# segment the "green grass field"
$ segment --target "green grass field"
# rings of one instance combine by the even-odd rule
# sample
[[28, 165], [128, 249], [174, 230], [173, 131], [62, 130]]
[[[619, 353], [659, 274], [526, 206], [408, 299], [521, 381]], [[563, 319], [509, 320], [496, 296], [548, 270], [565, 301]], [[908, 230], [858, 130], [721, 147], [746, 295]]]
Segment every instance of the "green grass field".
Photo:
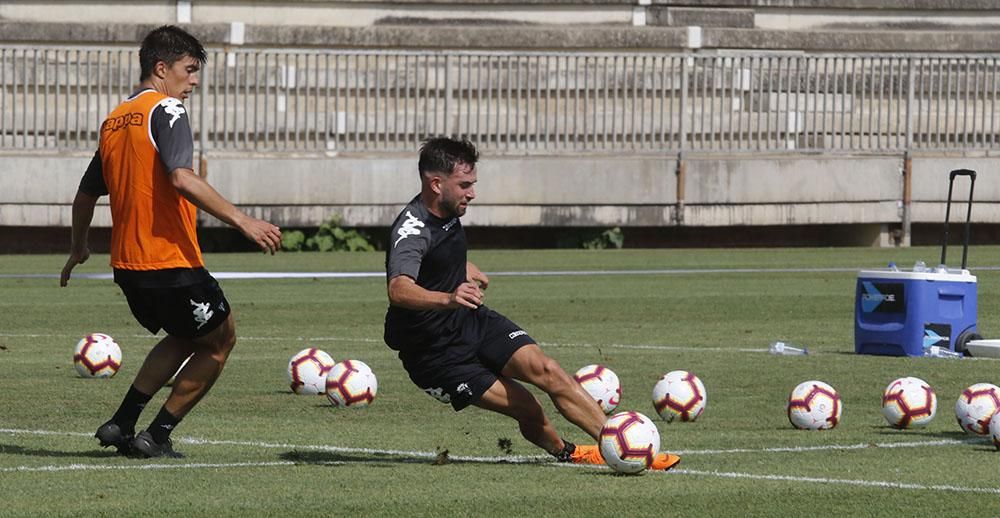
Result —
[[[622, 409], [656, 416], [650, 398], [654, 382], [668, 370], [688, 369], [701, 377], [708, 391], [708, 409], [695, 423], [659, 423], [663, 448], [684, 455], [680, 470], [619, 477], [604, 468], [579, 468], [553, 464], [519, 436], [514, 421], [473, 408], [457, 413], [416, 389], [381, 338], [386, 298], [383, 278], [226, 280], [221, 283], [235, 309], [240, 340], [219, 383], [174, 433], [176, 447], [187, 459], [129, 460], [98, 448], [92, 432], [114, 411], [154, 338], [135, 323], [120, 292], [110, 280], [75, 279], [63, 290], [53, 278], [0, 278], [0, 516], [61, 515], [294, 516], [300, 515], [487, 516], [649, 516], [988, 515], [1000, 495], [1000, 455], [987, 440], [966, 436], [955, 423], [953, 407], [960, 390], [976, 382], [1000, 383], [997, 361], [858, 356], [853, 353], [854, 269], [884, 266], [889, 259], [909, 267], [917, 257], [936, 264], [938, 249], [917, 248], [901, 250], [852, 249], [613, 251], [481, 251], [470, 255], [486, 272], [671, 269], [828, 268], [845, 271], [743, 272], [567, 276], [494, 275], [486, 303], [519, 323], [570, 372], [588, 363], [608, 364], [623, 381]], [[285, 369], [290, 356], [308, 345], [323, 348], [336, 359], [354, 358], [368, 362], [380, 379], [375, 404], [364, 410], [335, 410], [321, 397], [294, 396], [287, 387]], [[212, 255], [205, 258], [211, 271], [381, 271], [383, 254], [314, 254]], [[887, 426], [880, 412], [881, 391], [891, 380], [908, 374], [928, 380], [939, 396], [938, 417], [924, 430], [895, 431]], [[839, 390], [844, 402], [843, 422], [831, 432], [801, 432], [790, 427], [783, 408], [790, 389], [808, 379], [824, 380]], [[90, 331], [112, 334], [123, 348], [124, 365], [118, 375], [108, 380], [79, 379], [72, 365], [73, 345]], [[979, 328], [986, 337], [1000, 336], [1000, 271], [975, 268], [994, 265], [1000, 248], [978, 247], [971, 251], [971, 268], [979, 277]], [[59, 273], [63, 256], [5, 256], [0, 262], [0, 274]], [[777, 338], [809, 346], [808, 357], [775, 357], [764, 351]], [[587, 441], [542, 398], [562, 435], [578, 442]], [[108, 272], [107, 256], [94, 256], [79, 272]], [[142, 427], [152, 419], [167, 393], [160, 391], [139, 422]], [[444, 449], [452, 461], [439, 466], [434, 461]], [[509, 454], [497, 445], [505, 438], [513, 442]]]

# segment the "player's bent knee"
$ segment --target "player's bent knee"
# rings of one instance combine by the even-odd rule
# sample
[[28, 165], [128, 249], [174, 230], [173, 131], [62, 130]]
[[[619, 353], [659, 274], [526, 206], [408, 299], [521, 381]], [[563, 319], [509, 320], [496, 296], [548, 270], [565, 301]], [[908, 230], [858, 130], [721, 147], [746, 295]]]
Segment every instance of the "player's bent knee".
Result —
[[555, 360], [546, 357], [541, 364], [538, 374], [540, 385], [550, 390], [563, 390], [569, 387], [572, 380]]
[[210, 348], [212, 356], [218, 360], [224, 362], [232, 350], [235, 346], [237, 339], [235, 331], [235, 326], [231, 314], [219, 327], [212, 331], [207, 335], [198, 340], [198, 342]]

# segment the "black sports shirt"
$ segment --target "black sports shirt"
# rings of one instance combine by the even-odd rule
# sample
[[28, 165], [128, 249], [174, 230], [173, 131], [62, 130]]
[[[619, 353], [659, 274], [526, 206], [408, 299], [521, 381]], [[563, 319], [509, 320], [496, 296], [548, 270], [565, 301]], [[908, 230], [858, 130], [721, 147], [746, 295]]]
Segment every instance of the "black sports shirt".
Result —
[[[387, 281], [401, 275], [409, 276], [421, 287], [427, 290], [450, 293], [466, 280], [467, 248], [466, 236], [458, 217], [445, 220], [434, 215], [422, 204], [419, 195], [411, 200], [392, 224], [386, 256]], [[404, 350], [428, 346], [445, 341], [459, 330], [459, 322], [472, 311], [465, 307], [452, 310], [413, 310], [389, 305], [385, 320], [385, 343], [395, 350]]]

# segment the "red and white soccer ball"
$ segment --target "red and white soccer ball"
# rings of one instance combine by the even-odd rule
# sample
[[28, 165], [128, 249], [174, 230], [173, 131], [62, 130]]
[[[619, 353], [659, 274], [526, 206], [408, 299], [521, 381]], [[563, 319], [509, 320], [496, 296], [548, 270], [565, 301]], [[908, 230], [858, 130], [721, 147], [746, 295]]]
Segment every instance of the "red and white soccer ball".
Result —
[[288, 378], [292, 391], [301, 395], [319, 395], [325, 393], [327, 376], [336, 363], [330, 355], [317, 348], [306, 348], [293, 355], [288, 364]]
[[996, 412], [991, 419], [989, 428], [992, 441], [997, 450], [1000, 450], [1000, 412]]
[[931, 422], [936, 414], [937, 400], [935, 393], [929, 385], [921, 379], [913, 377], [903, 377], [895, 380], [888, 385], [883, 393], [882, 404], [882, 412], [889, 425], [897, 429], [922, 428]]
[[100, 333], [92, 333], [80, 339], [76, 345], [74, 353], [74, 365], [79, 376], [86, 378], [108, 378], [114, 376], [121, 367], [122, 355], [121, 350], [117, 343], [108, 335]]
[[969, 434], [986, 435], [990, 434], [990, 421], [993, 416], [1000, 408], [1000, 388], [992, 384], [986, 383], [979, 383], [970, 386], [963, 391], [957, 400], [955, 408], [956, 417], [961, 428]]
[[653, 404], [660, 417], [668, 422], [678, 419], [685, 422], [694, 421], [703, 413], [707, 404], [707, 393], [703, 384], [697, 376], [687, 371], [677, 370], [666, 374], [656, 383], [653, 389]]
[[376, 376], [367, 364], [358, 360], [345, 360], [336, 364], [331, 370], [326, 380], [326, 395], [333, 406], [338, 408], [342, 407], [361, 408], [366, 407], [372, 404], [377, 393], [378, 385]]
[[660, 440], [658, 429], [653, 421], [641, 413], [630, 411], [616, 414], [609, 418], [601, 430], [599, 448], [605, 463], [617, 472], [627, 474], [636, 474], [648, 469], [659, 452]]
[[787, 414], [790, 422], [795, 428], [807, 430], [822, 430], [835, 428], [840, 421], [842, 410], [842, 403], [839, 395], [833, 387], [821, 381], [812, 380], [801, 383], [794, 388], [789, 397], [787, 407]]
[[596, 400], [606, 415], [615, 411], [619, 404], [621, 396], [621, 386], [618, 376], [610, 369], [602, 365], [592, 364], [579, 369], [574, 375], [574, 379]]

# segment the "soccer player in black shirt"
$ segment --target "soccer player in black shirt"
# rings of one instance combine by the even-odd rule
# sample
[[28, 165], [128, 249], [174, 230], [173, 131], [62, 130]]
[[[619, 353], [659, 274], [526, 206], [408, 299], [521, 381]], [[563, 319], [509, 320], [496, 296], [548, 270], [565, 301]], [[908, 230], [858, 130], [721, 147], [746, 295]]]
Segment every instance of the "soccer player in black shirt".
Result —
[[[411, 200], [392, 224], [386, 259], [389, 306], [385, 321], [384, 341], [397, 352], [412, 381], [425, 392], [457, 410], [473, 405], [515, 418], [524, 437], [561, 461], [585, 464], [605, 464], [596, 445], [575, 445], [561, 438], [536, 398], [520, 382], [530, 383], [547, 393], [562, 415], [597, 441], [606, 418], [596, 401], [551, 358], [544, 354], [534, 340], [512, 321], [482, 304], [490, 279], [467, 258], [467, 243], [460, 219], [475, 196], [477, 150], [471, 143], [442, 137], [428, 140], [421, 147], [418, 167], [422, 191]], [[660, 453], [654, 461], [652, 469], [669, 469], [679, 462], [678, 456]]]

